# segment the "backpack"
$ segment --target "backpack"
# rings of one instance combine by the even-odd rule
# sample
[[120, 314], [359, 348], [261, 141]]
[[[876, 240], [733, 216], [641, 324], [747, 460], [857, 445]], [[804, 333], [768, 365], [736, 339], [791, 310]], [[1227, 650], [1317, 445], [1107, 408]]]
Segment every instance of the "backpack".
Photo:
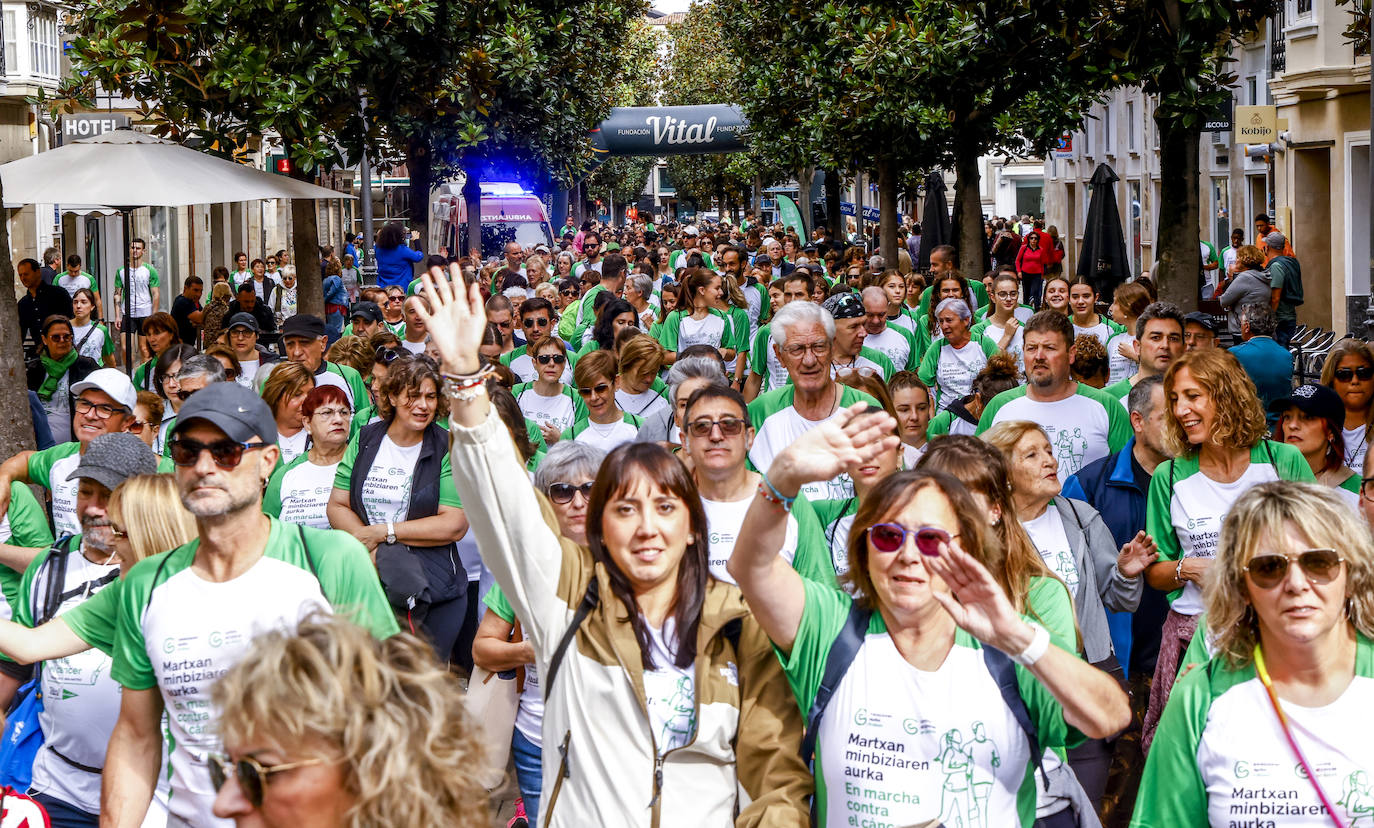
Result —
[[1281, 302], [1295, 307], [1304, 304], [1304, 294], [1300, 264], [1296, 258], [1290, 256], [1282, 255], [1271, 260], [1268, 267], [1272, 270], [1277, 265], [1284, 278], [1282, 287]]

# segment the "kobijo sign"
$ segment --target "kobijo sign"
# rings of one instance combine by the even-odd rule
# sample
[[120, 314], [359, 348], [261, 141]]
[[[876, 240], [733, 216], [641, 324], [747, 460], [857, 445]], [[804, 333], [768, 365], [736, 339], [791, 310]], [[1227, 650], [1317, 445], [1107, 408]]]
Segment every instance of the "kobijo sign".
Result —
[[1237, 106], [1235, 109], [1233, 135], [1234, 144], [1269, 144], [1278, 139], [1276, 106]]
[[105, 113], [75, 113], [61, 116], [58, 133], [58, 146], [62, 145], [78, 139], [100, 135], [113, 130], [131, 127], [131, 120], [129, 115]]

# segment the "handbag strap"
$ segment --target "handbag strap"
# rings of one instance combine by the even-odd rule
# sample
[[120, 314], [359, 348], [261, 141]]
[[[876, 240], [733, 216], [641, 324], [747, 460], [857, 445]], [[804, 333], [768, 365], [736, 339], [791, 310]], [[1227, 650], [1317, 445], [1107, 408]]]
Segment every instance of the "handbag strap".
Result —
[[1333, 824], [1337, 828], [1347, 828], [1342, 822], [1301, 750], [1291, 729], [1265, 665], [1260, 645], [1256, 643], [1254, 650], [1254, 661], [1257, 674], [1266, 691], [1281, 728], [1292, 751]]
[[594, 572], [592, 577], [568, 627], [565, 631], [551, 658], [546, 682], [543, 688], [545, 699], [548, 699], [563, 659], [580, 626], [592, 609], [599, 603], [599, 583]]

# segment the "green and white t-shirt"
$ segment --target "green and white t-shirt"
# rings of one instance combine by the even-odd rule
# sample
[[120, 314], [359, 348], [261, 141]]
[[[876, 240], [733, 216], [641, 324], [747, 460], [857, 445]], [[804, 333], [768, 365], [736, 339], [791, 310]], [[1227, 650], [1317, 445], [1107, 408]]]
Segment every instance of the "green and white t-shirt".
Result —
[[[54, 542], [54, 537], [42, 508], [26, 484], [16, 481], [11, 483], [10, 503], [7, 512], [0, 520], [0, 542], [24, 548], [50, 547]], [[5, 598], [0, 608], [0, 619], [11, 620], [18, 614], [13, 610], [19, 603], [21, 573], [4, 566], [0, 566], [0, 593]]]
[[[981, 336], [992, 342], [994, 346], [999, 345], [1006, 333], [1005, 327], [995, 324], [990, 318], [976, 324], [971, 330], [974, 335]], [[1022, 363], [1024, 346], [1024, 325], [1017, 325], [1015, 330], [1004, 351], [1013, 357], [1019, 367]]]
[[632, 393], [619, 388], [615, 393], [616, 404], [621, 410], [635, 415], [645, 420], [661, 411], [669, 409], [671, 405], [668, 400], [668, 386], [661, 379], [655, 378], [649, 387], [638, 393]]
[[622, 418], [609, 424], [601, 424], [593, 422], [585, 415], [576, 420], [572, 427], [563, 432], [560, 439], [571, 439], [589, 444], [608, 452], [622, 444], [634, 441], [643, 422], [642, 418], [630, 413], [623, 413]]
[[[749, 418], [755, 430], [755, 440], [749, 451], [749, 461], [755, 470], [766, 472], [777, 454], [812, 428], [830, 419], [838, 409], [863, 401], [876, 410], [881, 407], [871, 396], [848, 386], [837, 386], [840, 398], [830, 414], [820, 420], [812, 421], [801, 416], [794, 407], [795, 387], [788, 385], [758, 396], [748, 406]], [[841, 474], [832, 480], [809, 483], [800, 490], [811, 500], [842, 499], [854, 495], [852, 479], [846, 474]]]
[[[130, 316], [134, 318], [142, 318], [151, 315], [156, 309], [152, 307], [151, 289], [160, 285], [159, 274], [153, 266], [145, 264], [134, 269], [129, 299], [131, 311]], [[115, 288], [117, 292], [123, 292], [125, 281], [125, 268], [118, 268], [115, 278]], [[118, 313], [123, 314], [124, 305], [121, 300]]]
[[935, 396], [935, 408], [942, 409], [971, 393], [972, 382], [987, 363], [987, 358], [997, 352], [996, 344], [984, 336], [973, 336], [964, 346], [957, 348], [951, 345], [947, 339], [938, 339], [924, 354], [918, 372], [918, 377], [931, 388]]
[[1354, 678], [1338, 699], [1317, 709], [1279, 701], [1296, 740], [1336, 813], [1328, 813], [1289, 745], [1253, 664], [1235, 669], [1217, 657], [1192, 669], [1175, 683], [1147, 758], [1131, 828], [1189, 828], [1193, 826], [1283, 826], [1287, 828], [1331, 828], [1334, 817], [1350, 828], [1374, 822], [1374, 721], [1368, 714], [1374, 702], [1374, 644], [1360, 633], [1357, 639]]
[[51, 508], [56, 534], [80, 534], [81, 526], [76, 507], [76, 496], [80, 481], [66, 479], [80, 462], [80, 444], [74, 441], [57, 445], [35, 453], [28, 459], [28, 472], [30, 481], [46, 488], [51, 494]]
[[1098, 314], [1098, 323], [1090, 326], [1080, 326], [1075, 322], [1073, 324], [1075, 336], [1089, 335], [1098, 339], [1105, 347], [1112, 337], [1124, 332], [1124, 328], [1116, 323]]
[[[111, 678], [111, 656], [95, 647], [63, 658], [44, 661], [40, 673], [44, 707], [38, 716], [45, 742], [33, 762], [33, 789], [92, 813], [100, 813], [101, 774], [80, 770], [61, 757], [92, 767], [103, 767], [105, 754], [120, 709], [121, 695], [120, 685]], [[66, 555], [66, 571], [60, 591], [62, 598], [56, 612], [68, 611], [118, 581], [119, 563], [96, 563], [85, 557], [80, 536], [74, 538]], [[47, 551], [34, 559], [24, 574], [15, 619], [26, 627], [34, 627], [49, 587], [49, 579], [55, 576], [55, 561]], [[97, 558], [113, 561], [113, 555], [92, 553]]]
[[[500, 362], [510, 368], [516, 375], [522, 383], [531, 383], [539, 378], [536, 364], [533, 358], [527, 354], [527, 345], [522, 345], [498, 357]], [[570, 356], [564, 364], [564, 371], [559, 381], [565, 385], [573, 384], [572, 372], [576, 361]]]
[[[832, 828], [848, 828], [856, 817], [874, 825], [942, 824], [948, 828], [1031, 827], [1035, 819], [1036, 785], [1028, 742], [984, 663], [979, 642], [959, 629], [946, 660], [933, 672], [918, 670], [904, 659], [889, 636], [880, 613], [873, 613], [864, 643], [836, 689], [818, 729], [815, 775], [820, 824]], [[809, 710], [817, 694], [830, 650], [846, 620], [852, 599], [840, 590], [804, 579], [805, 607], [791, 652], [783, 658], [783, 668], [802, 711]], [[1060, 705], [1033, 676], [1016, 666], [1017, 683], [1043, 746], [1062, 747], [1067, 733]], [[1060, 612], [1071, 614], [1066, 593]]]
[[112, 677], [129, 690], [159, 689], [165, 705], [172, 783], [171, 814], [197, 826], [228, 826], [211, 814], [214, 795], [205, 759], [223, 748], [215, 730], [217, 714], [210, 701], [210, 688], [226, 672], [248, 654], [254, 637], [272, 630], [291, 629], [313, 610], [344, 613], [379, 637], [391, 636], [399, 629], [366, 550], [347, 533], [298, 528], [274, 519], [262, 557], [241, 575], [227, 582], [208, 582], [191, 569], [200, 540], [141, 561], [131, 569], [120, 589]]
[[1121, 381], [1107, 386], [1101, 390], [1105, 393], [1118, 401], [1125, 410], [1129, 413], [1128, 400], [1130, 392], [1134, 386], [1131, 383], [1132, 377], [1127, 377]]
[[919, 365], [921, 355], [916, 345], [914, 335], [904, 327], [897, 327], [889, 322], [879, 334], [867, 333], [864, 339], [863, 346], [865, 350], [870, 349], [884, 354], [896, 370], [915, 370]]
[[106, 357], [114, 354], [116, 346], [113, 338], [110, 334], [108, 328], [102, 323], [92, 322], [82, 326], [73, 326], [73, 342], [80, 344], [79, 353], [83, 356], [87, 357], [102, 365]]
[[[1153, 473], [1147, 498], [1146, 531], [1157, 543], [1161, 560], [1175, 561], [1187, 557], [1215, 558], [1224, 517], [1234, 502], [1249, 489], [1257, 484], [1279, 480], [1314, 482], [1315, 478], [1305, 459], [1295, 446], [1265, 439], [1251, 448], [1249, 465], [1235, 482], [1221, 484], [1201, 473], [1197, 453], [1162, 462]], [[1168, 595], [1173, 609], [1180, 614], [1195, 615], [1203, 610], [1202, 591], [1196, 583], [1190, 581]]]
[[[423, 446], [423, 439], [408, 447], [399, 446], [385, 434], [362, 484], [360, 495], [366, 514], [358, 516], [370, 525], [383, 525], [389, 521], [398, 523], [407, 519], [415, 471]], [[458, 508], [462, 506], [452, 479], [449, 453], [445, 451], [441, 464], [439, 484], [439, 505]], [[356, 436], [349, 444], [335, 474], [333, 487], [351, 492], [351, 480], [358, 452], [358, 441]]]
[[981, 415], [978, 430], [981, 434], [1000, 422], [1028, 420], [1040, 425], [1046, 432], [1053, 451], [1059, 463], [1058, 474], [1062, 482], [1088, 464], [1122, 449], [1133, 434], [1126, 409], [1103, 391], [1079, 382], [1074, 394], [1060, 400], [1047, 402], [1030, 399], [1025, 385], [1002, 392], [991, 400]]
[[[706, 517], [709, 535], [708, 559], [710, 572], [718, 580], [732, 584], [737, 583], [728, 572], [726, 566], [732, 554], [746, 514], [754, 499], [752, 491], [749, 496], [739, 501], [714, 501], [702, 497], [701, 501]], [[798, 518], [789, 512], [786, 523], [785, 537], [779, 554], [791, 564], [796, 559], [799, 535]]]
[[734, 334], [731, 321], [723, 312], [710, 308], [706, 315], [700, 320], [693, 318], [691, 312], [676, 310], [667, 316], [660, 330], [661, 343], [666, 351], [679, 352], [693, 345], [705, 344], [723, 352], [726, 348], [733, 348]]
[[1139, 368], [1138, 362], [1121, 355], [1120, 350], [1123, 345], [1136, 343], [1135, 335], [1124, 330], [1115, 334], [1107, 341], [1106, 346], [1109, 362], [1109, 369], [1108, 386], [1127, 379], [1135, 374]]
[[770, 325], [762, 325], [753, 337], [749, 358], [750, 371], [761, 376], [760, 394], [789, 384], [790, 378], [787, 371], [778, 358], [770, 334]]
[[848, 543], [850, 533], [859, 502], [856, 496], [843, 499], [820, 501], [813, 504], [814, 511], [822, 530], [822, 536], [836, 577], [844, 576], [849, 568]]
[[551, 425], [557, 428], [560, 433], [572, 427], [580, 416], [585, 416], [585, 412], [573, 389], [564, 385], [560, 393], [550, 396], [543, 396], [536, 391], [531, 381], [515, 386], [512, 391], [525, 417], [541, 425]]
[[1021, 522], [1032, 542], [1046, 564], [1066, 585], [1072, 594], [1076, 594], [1081, 579], [1059, 510], [1052, 502], [1047, 506], [1039, 517]]
[[320, 529], [331, 529], [326, 511], [337, 473], [338, 463], [319, 465], [310, 462], [308, 454], [302, 454], [289, 463], [279, 464], [269, 480], [264, 494], [262, 507], [264, 512], [285, 522]]
[[711, 254], [706, 251], [693, 248], [695, 249], [680, 249], [670, 252], [669, 265], [673, 272], [680, 268], [685, 267], [688, 257], [694, 252], [698, 253], [702, 256], [703, 262], [705, 267], [711, 270], [716, 270]]
[[835, 361], [831, 362], [831, 377], [836, 378], [847, 374], [853, 371], [871, 372], [886, 382], [895, 374], [896, 370], [893, 364], [886, 355], [879, 351], [863, 346], [852, 362], [843, 363]]

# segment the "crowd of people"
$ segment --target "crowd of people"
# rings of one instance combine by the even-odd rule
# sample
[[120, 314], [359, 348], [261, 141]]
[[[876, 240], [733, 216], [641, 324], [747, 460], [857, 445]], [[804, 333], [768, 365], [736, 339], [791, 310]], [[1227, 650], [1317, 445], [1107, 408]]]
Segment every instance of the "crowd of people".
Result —
[[[1318, 382], [1297, 384], [1283, 344], [1286, 262], [1293, 253], [1277, 230], [1270, 259], [1243, 244], [1212, 291], [1228, 314], [1184, 310], [1159, 298], [1146, 275], [1115, 286], [1063, 274], [1063, 242], [1030, 218], [989, 222], [987, 273], [961, 274], [953, 247], [936, 246], [920, 269], [919, 227], [906, 228], [896, 263], [821, 232], [809, 239], [749, 216], [738, 225], [568, 223], [555, 245], [507, 243], [493, 259], [418, 250], [418, 237], [390, 224], [375, 239], [376, 284], [353, 270], [360, 238], [321, 253], [326, 315], [301, 314], [286, 252], [215, 273], [207, 303], [198, 276], [160, 313], [157, 271], [131, 254], [131, 316], [102, 323], [98, 281], [69, 259], [66, 279], [49, 286], [37, 260], [21, 262], [33, 341], [30, 405], [40, 446], [0, 463], [0, 698], [13, 728], [31, 714], [43, 736], [27, 775], [1, 779], [45, 808], [52, 825], [489, 826], [488, 797], [511, 769], [519, 796], [512, 825], [995, 826], [1358, 825], [1374, 817], [1374, 756], [1357, 711], [1374, 678], [1374, 476], [1365, 451], [1374, 410], [1374, 349], [1354, 338], [1334, 346]], [[123, 331], [138, 335], [133, 354], [117, 346]], [[0, 776], [13, 769], [6, 733]]]

